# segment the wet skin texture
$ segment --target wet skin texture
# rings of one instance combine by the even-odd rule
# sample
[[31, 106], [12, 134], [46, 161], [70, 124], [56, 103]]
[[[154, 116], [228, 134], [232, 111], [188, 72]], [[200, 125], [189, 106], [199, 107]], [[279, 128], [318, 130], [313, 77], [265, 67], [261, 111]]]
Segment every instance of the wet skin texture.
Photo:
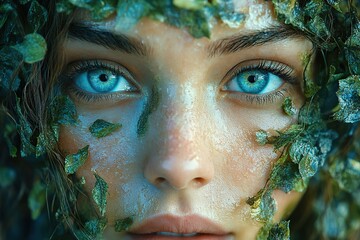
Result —
[[[241, 49], [237, 52], [209, 55], [209, 46], [217, 40], [235, 35], [248, 35], [260, 29], [265, 30], [278, 23], [273, 14], [271, 4], [254, 1], [237, 1], [238, 10], [247, 14], [249, 20], [236, 29], [232, 29], [221, 23], [215, 24], [210, 39], [205, 38], [195, 39], [185, 31], [144, 18], [134, 28], [122, 33], [137, 39], [146, 47], [146, 54], [130, 54], [71, 37], [65, 41], [64, 48], [67, 66], [63, 73], [75, 72], [69, 80], [73, 87], [67, 88], [67, 92], [76, 104], [79, 120], [77, 126], [66, 126], [61, 129], [60, 145], [64, 154], [75, 153], [80, 148], [89, 145], [89, 157], [84, 165], [77, 172], [78, 177], [85, 176], [87, 190], [90, 194], [95, 182], [94, 171], [108, 183], [109, 189], [107, 210], [108, 226], [105, 231], [105, 239], [126, 239], [126, 232], [117, 233], [114, 229], [114, 221], [134, 215], [134, 227], [150, 217], [166, 214], [178, 216], [199, 215], [209, 219], [219, 225], [235, 239], [253, 239], [262, 225], [251, 219], [250, 208], [245, 202], [265, 185], [273, 164], [279, 156], [270, 145], [260, 146], [255, 140], [255, 132], [261, 129], [271, 132], [284, 129], [296, 121], [296, 116], [287, 116], [280, 107], [285, 97], [290, 96], [299, 110], [304, 100], [301, 84], [303, 65], [302, 57], [311, 51], [312, 44], [300, 35]], [[281, 79], [281, 84], [267, 93], [250, 94], [234, 88], [234, 75], [236, 71], [265, 61], [283, 64], [290, 69], [291, 81]], [[79, 86], [72, 83], [80, 77], [75, 75], [88, 70], [79, 70], [78, 63], [91, 60], [122, 73], [131, 86], [131, 90], [97, 94], [79, 93]], [[109, 122], [122, 124], [123, 128], [99, 140], [91, 135], [88, 129], [96, 119], [103, 119]], [[301, 194], [292, 192], [288, 194], [276, 191], [274, 195], [278, 205], [277, 220], [281, 219], [289, 207], [299, 200]], [[105, 22], [97, 23], [91, 28], [109, 31], [119, 35], [112, 18]]]

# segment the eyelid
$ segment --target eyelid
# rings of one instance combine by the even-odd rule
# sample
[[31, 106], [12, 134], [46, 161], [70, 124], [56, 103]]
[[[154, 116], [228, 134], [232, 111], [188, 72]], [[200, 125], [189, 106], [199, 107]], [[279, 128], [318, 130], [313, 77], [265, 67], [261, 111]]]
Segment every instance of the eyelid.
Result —
[[280, 62], [269, 60], [259, 59], [259, 60], [255, 59], [253, 60], [249, 60], [241, 62], [237, 64], [227, 72], [223, 79], [221, 83], [221, 87], [222, 91], [228, 81], [229, 81], [238, 74], [246, 71], [253, 70], [264, 70], [278, 76], [283, 80], [291, 84], [296, 84], [298, 81], [295, 70], [286, 64]]
[[[290, 86], [295, 85], [299, 84], [299, 77], [294, 69], [286, 64], [276, 61], [260, 59], [254, 59], [241, 62], [237, 64], [227, 72], [220, 84], [222, 92], [226, 93], [226, 95], [241, 102], [256, 105], [263, 105], [269, 103], [274, 103], [288, 95]], [[252, 94], [240, 92], [230, 91], [225, 88], [226, 84], [230, 81], [237, 75], [250, 70], [264, 70], [277, 76], [281, 78], [284, 82], [282, 86], [278, 89], [274, 91], [268, 93], [262, 94]], [[289, 83], [290, 85], [286, 85], [285, 83]]]
[[[124, 66], [116, 62], [106, 60], [98, 59], [90, 59], [86, 60], [82, 60], [76, 61], [69, 63], [65, 70], [63, 72], [60, 77], [60, 87], [64, 93], [69, 95], [74, 100], [86, 104], [90, 104], [96, 106], [100, 106], [104, 104], [114, 104], [120, 101], [123, 101], [139, 97], [142, 90], [139, 83], [135, 79], [130, 71]], [[115, 73], [124, 77], [129, 83], [133, 85], [136, 90], [130, 92], [126, 91], [113, 92], [107, 93], [97, 93], [95, 94], [78, 88], [75, 84], [74, 80], [78, 75], [90, 70], [101, 69], [101, 68], [109, 70]]]
[[72, 84], [74, 77], [85, 71], [89, 71], [101, 68], [109, 70], [124, 77], [124, 78], [136, 87], [139, 91], [139, 93], [141, 89], [139, 84], [135, 79], [129, 70], [124, 66], [118, 63], [106, 60], [96, 59], [92, 59], [88, 60], [82, 60], [73, 62], [68, 65], [66, 69], [62, 75], [62, 78], [64, 78], [67, 86]]

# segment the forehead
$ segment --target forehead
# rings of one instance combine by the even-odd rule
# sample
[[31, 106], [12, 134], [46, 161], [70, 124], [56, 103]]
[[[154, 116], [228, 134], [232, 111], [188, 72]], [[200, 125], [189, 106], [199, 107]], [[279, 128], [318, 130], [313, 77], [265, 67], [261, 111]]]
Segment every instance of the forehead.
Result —
[[[241, 14], [245, 17], [234, 25], [233, 22], [225, 22], [218, 19], [214, 19], [209, 23], [210, 27], [210, 35], [211, 41], [229, 36], [240, 31], [246, 34], [246, 32], [251, 32], [255, 30], [260, 30], [275, 26], [281, 25], [279, 21], [277, 21], [271, 1], [255, 0], [233, 0], [235, 1], [230, 1], [234, 11]], [[174, 30], [175, 27], [165, 24], [160, 21], [151, 21], [146, 17], [142, 18], [136, 25], [130, 28], [122, 28], [122, 24], [115, 15], [99, 22], [93, 21], [91, 19], [86, 12], [79, 12], [75, 18], [75, 22], [84, 22], [97, 28], [107, 30], [115, 33], [118, 32], [126, 33], [132, 35], [156, 35], [156, 33], [166, 32], [170, 30]], [[184, 29], [176, 29], [182, 32], [188, 32]]]

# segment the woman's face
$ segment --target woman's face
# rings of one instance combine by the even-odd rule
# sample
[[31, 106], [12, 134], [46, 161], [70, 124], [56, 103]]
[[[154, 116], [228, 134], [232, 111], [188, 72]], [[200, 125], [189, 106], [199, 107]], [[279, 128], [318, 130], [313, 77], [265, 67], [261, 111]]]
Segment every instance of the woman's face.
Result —
[[[296, 116], [285, 115], [282, 105], [285, 97], [290, 96], [298, 110], [304, 101], [302, 90], [303, 57], [310, 53], [312, 45], [308, 40], [280, 24], [276, 19], [271, 4], [253, 0], [235, 2], [236, 9], [246, 15], [246, 20], [237, 28], [230, 28], [220, 21], [211, 29], [211, 38], [194, 39], [188, 32], [159, 22], [144, 18], [132, 29], [118, 30], [114, 19], [92, 23], [78, 19], [73, 22], [63, 48], [66, 58], [66, 91], [75, 103], [78, 113], [78, 125], [61, 127], [60, 146], [64, 154], [76, 153], [80, 149], [89, 144], [89, 156], [85, 163], [76, 173], [77, 177], [86, 177], [85, 187], [90, 195], [95, 183], [94, 171], [108, 183], [108, 190], [106, 214], [108, 225], [105, 231], [105, 239], [140, 239], [139, 235], [144, 239], [174, 239], [181, 234], [202, 233], [204, 238], [198, 236], [185, 239], [253, 239], [262, 225], [251, 219], [249, 206], [245, 201], [264, 187], [273, 165], [279, 156], [279, 152], [275, 152], [272, 145], [260, 146], [256, 141], [255, 133], [261, 129], [271, 132], [285, 129], [296, 121]], [[275, 220], [280, 220], [299, 199], [301, 194], [292, 192], [287, 194], [275, 190], [274, 197], [279, 205]], [[98, 119], [123, 125], [120, 129], [103, 138], [95, 138], [88, 129]], [[127, 232], [115, 232], [114, 221], [132, 216], [134, 223]]]

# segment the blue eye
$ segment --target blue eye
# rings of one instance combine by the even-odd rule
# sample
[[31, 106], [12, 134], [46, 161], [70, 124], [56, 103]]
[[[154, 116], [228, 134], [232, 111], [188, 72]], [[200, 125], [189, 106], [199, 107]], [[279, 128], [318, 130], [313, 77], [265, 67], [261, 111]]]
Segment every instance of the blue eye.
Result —
[[89, 70], [85, 69], [78, 72], [80, 73], [73, 75], [73, 84], [79, 89], [83, 91], [95, 94], [102, 94], [118, 92], [132, 92], [137, 90], [137, 87], [127, 79], [124, 75], [119, 72], [100, 66], [92, 66]]
[[279, 88], [284, 82], [282, 78], [274, 74], [273, 74], [266, 70], [260, 69], [255, 69], [253, 70], [248, 70], [242, 71], [236, 74], [225, 86], [226, 90], [231, 91], [238, 92], [242, 92], [248, 94], [265, 94], [273, 91]]

